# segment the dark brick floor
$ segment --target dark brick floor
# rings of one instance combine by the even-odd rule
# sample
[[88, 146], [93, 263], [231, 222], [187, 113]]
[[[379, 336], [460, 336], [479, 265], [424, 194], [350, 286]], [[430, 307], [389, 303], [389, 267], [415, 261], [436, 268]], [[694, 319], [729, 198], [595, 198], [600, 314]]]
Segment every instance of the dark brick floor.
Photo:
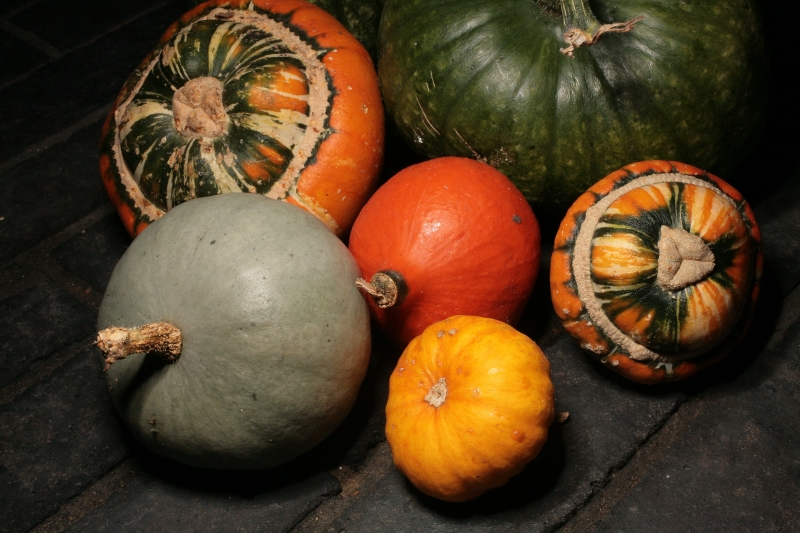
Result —
[[[771, 113], [765, 137], [745, 166], [730, 178], [754, 205], [761, 226], [767, 260], [763, 294], [750, 334], [726, 363], [684, 383], [652, 388], [634, 386], [608, 373], [583, 355], [554, 319], [547, 290], [547, 260], [520, 329], [541, 344], [551, 361], [559, 411], [571, 413], [568, 422], [554, 426], [542, 454], [508, 484], [467, 505], [444, 504], [421, 495], [394, 469], [382, 429], [388, 376], [400, 352], [376, 334], [371, 366], [354, 411], [336, 432], [311, 452], [283, 467], [265, 472], [212, 472], [181, 466], [151, 454], [132, 439], [110, 406], [94, 342], [96, 312], [112, 269], [130, 242], [100, 186], [96, 149], [101, 123], [122, 83], [164, 30], [184, 9], [186, 0], [25, 0], [0, 4], [0, 139], [0, 383], [0, 532], [119, 531], [365, 531], [653, 531], [800, 532], [800, 196], [796, 89], [784, 74], [798, 67], [790, 32], [780, 31], [785, 21], [800, 17], [796, 2], [766, 6], [764, 18], [770, 37], [772, 68]], [[414, 160], [397, 139], [389, 136], [385, 177]], [[552, 238], [555, 221], [544, 221], [546, 241]]]

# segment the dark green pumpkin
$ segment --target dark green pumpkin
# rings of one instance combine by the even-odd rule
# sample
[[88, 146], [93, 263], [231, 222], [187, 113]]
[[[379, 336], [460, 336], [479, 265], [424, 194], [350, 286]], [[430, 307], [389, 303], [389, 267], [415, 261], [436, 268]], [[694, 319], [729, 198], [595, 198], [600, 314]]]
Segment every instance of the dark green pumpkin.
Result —
[[[380, 31], [379, 73], [385, 104], [408, 143], [425, 156], [459, 155], [485, 160], [510, 177], [537, 209], [544, 212], [563, 209], [597, 179], [632, 160], [675, 159], [728, 176], [760, 136], [766, 105], [766, 62], [762, 30], [752, 1], [602, 0], [389, 0], [384, 7]], [[563, 53], [565, 28], [578, 27], [592, 32], [601, 24], [627, 21], [643, 16], [628, 33], [606, 33], [594, 45], [577, 48], [572, 58]]]

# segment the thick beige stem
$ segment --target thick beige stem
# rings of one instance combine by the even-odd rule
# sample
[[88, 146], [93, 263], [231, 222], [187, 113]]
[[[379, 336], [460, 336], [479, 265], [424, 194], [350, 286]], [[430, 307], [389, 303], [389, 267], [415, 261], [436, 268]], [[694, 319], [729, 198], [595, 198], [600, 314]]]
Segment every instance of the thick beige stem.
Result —
[[213, 77], [201, 77], [190, 80], [175, 93], [173, 99], [173, 115], [176, 128], [181, 134], [187, 137], [217, 137], [223, 135], [227, 128], [227, 117], [222, 99], [223, 85], [219, 80]]
[[698, 236], [679, 228], [675, 229], [662, 225], [658, 247], [659, 252], [657, 274], [657, 282], [664, 290], [677, 291], [701, 281], [714, 270], [715, 262], [714, 254], [705, 242]]
[[140, 353], [155, 353], [161, 355], [167, 363], [174, 361], [181, 355], [182, 337], [180, 330], [173, 325], [165, 322], [159, 322], [144, 325], [138, 328], [109, 327], [99, 332], [96, 343], [105, 356], [105, 371], [117, 360], [126, 358], [129, 354]]
[[430, 405], [437, 408], [441, 406], [445, 401], [447, 394], [446, 380], [442, 376], [429, 390], [427, 394], [424, 398]]

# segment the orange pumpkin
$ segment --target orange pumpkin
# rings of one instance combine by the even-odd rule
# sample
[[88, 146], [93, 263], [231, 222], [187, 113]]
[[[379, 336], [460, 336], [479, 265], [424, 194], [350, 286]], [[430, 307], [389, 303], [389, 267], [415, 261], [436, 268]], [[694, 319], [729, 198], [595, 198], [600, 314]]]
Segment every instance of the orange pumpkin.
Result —
[[554, 391], [550, 376], [550, 365], [536, 343], [503, 322], [482, 317], [455, 316], [430, 326], [406, 347], [390, 379], [389, 399], [386, 408], [386, 433], [396, 467], [423, 493], [447, 501], [466, 501], [477, 497], [490, 489], [503, 485], [537, 455], [546, 441], [549, 427], [554, 417]]
[[352, 230], [349, 246], [366, 280], [359, 281], [361, 287], [372, 295], [368, 300], [374, 318], [393, 339], [404, 344], [420, 334], [429, 324], [457, 314], [491, 317], [515, 326], [533, 289], [539, 267], [540, 235], [537, 219], [524, 197], [506, 177], [489, 165], [467, 158], [446, 157], [427, 161], [404, 169], [379, 188], [358, 216]]
[[298, 205], [313, 213], [338, 235], [346, 234], [356, 216], [376, 186], [382, 161], [384, 134], [383, 110], [375, 71], [368, 53], [344, 27], [324, 10], [301, 0], [210, 0], [187, 13], [167, 30], [156, 48], [129, 77], [107, 119], [101, 138], [100, 168], [105, 187], [132, 237], [173, 207], [193, 198], [231, 192], [251, 192]]
[[758, 296], [763, 260], [758, 226], [751, 210], [738, 191], [719, 178], [689, 165], [666, 161], [646, 161], [626, 166], [598, 182], [573, 204], [558, 230], [551, 262], [551, 293], [555, 310], [567, 330], [580, 342], [583, 348], [607, 366], [634, 381], [651, 384], [686, 378], [725, 356], [746, 330]]

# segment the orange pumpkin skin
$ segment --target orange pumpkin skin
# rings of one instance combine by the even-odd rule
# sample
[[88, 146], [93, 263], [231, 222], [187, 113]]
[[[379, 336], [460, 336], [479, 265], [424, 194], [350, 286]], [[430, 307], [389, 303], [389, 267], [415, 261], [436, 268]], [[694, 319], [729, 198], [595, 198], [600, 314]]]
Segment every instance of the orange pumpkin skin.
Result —
[[[721, 179], [689, 165], [670, 161], [646, 161], [628, 165], [604, 178], [577, 199], [562, 222], [555, 239], [550, 278], [552, 303], [566, 330], [578, 340], [584, 349], [606, 366], [633, 381], [648, 384], [685, 379], [725, 357], [746, 331], [758, 298], [763, 265], [759, 229], [749, 205], [735, 189]], [[713, 269], [682, 289], [658, 286], [661, 255], [670, 255], [657, 243], [664, 234], [663, 226], [684, 231], [703, 243], [714, 255]], [[591, 242], [591, 253], [582, 255], [577, 250]], [[594, 298], [603, 305], [589, 305]]]
[[424, 162], [404, 169], [381, 186], [367, 203], [357, 218], [350, 237], [349, 246], [366, 280], [378, 272], [391, 271], [401, 276], [407, 288], [407, 295], [401, 303], [387, 308], [379, 308], [371, 298], [367, 298], [373, 316], [387, 334], [399, 343], [406, 344], [432, 323], [457, 314], [490, 317], [515, 326], [533, 289], [539, 267], [540, 237], [538, 221], [524, 197], [505, 176], [487, 164], [466, 158], [446, 157]]
[[[129, 234], [134, 237], [171, 207], [190, 198], [223, 192], [255, 192], [300, 206], [318, 217], [337, 235], [345, 236], [359, 211], [376, 187], [383, 160], [384, 120], [382, 103], [372, 60], [361, 44], [333, 17], [318, 7], [302, 0], [210, 0], [189, 11], [167, 30], [157, 45], [125, 83], [105, 123], [101, 137], [100, 168], [104, 185]], [[255, 109], [264, 117], [274, 112], [275, 124], [290, 124], [283, 114], [310, 114], [294, 127], [304, 137], [295, 144], [281, 145], [282, 154], [273, 150], [283, 133], [271, 138], [261, 130], [245, 139], [229, 128], [221, 137], [203, 139], [205, 151], [215, 151], [217, 164], [225, 168], [200, 175], [194, 168], [180, 178], [193, 183], [185, 186], [193, 191], [178, 198], [166, 198], [176, 187], [164, 185], [168, 174], [190, 159], [200, 161], [195, 168], [209, 167], [200, 157], [189, 156], [190, 148], [170, 154], [156, 154], [136, 169], [127, 165], [122, 154], [120, 136], [128, 135], [127, 108], [156, 62], [166, 64], [171, 56], [171, 41], [198, 21], [246, 25], [257, 20], [269, 34], [268, 24], [275, 24], [304, 44], [302, 49], [288, 51], [289, 66], [275, 69], [277, 82], [267, 88], [253, 82], [232, 101], [222, 100], [228, 109], [238, 106], [248, 113]], [[230, 34], [221, 41], [232, 56], [254, 57]], [[297, 89], [299, 70], [291, 62], [302, 62], [307, 71], [322, 68], [323, 74], [308, 75], [307, 89]], [[162, 116], [172, 116], [166, 93], [158, 97], [166, 109], [155, 114]], [[152, 182], [161, 184], [140, 187], [142, 167], [146, 176], [151, 169]], [[148, 153], [149, 141], [136, 148], [136, 156]], [[177, 144], [170, 135], [178, 138], [174, 131], [165, 137], [167, 145]], [[304, 99], [317, 102], [310, 113]], [[238, 75], [229, 75], [220, 81], [236, 80]], [[298, 98], [287, 92], [300, 90]], [[253, 143], [252, 138], [260, 135], [261, 140]], [[308, 80], [323, 79], [321, 84]]]
[[[388, 402], [386, 408], [386, 433], [396, 467], [423, 493], [447, 501], [467, 501], [505, 483], [536, 457], [547, 439], [548, 429], [554, 418], [554, 390], [550, 377], [550, 364], [536, 343], [503, 322], [481, 317], [455, 316], [430, 326], [407, 346], [391, 376]], [[433, 387], [442, 382], [446, 388], [444, 399], [437, 407], [433, 398], [425, 399]]]

